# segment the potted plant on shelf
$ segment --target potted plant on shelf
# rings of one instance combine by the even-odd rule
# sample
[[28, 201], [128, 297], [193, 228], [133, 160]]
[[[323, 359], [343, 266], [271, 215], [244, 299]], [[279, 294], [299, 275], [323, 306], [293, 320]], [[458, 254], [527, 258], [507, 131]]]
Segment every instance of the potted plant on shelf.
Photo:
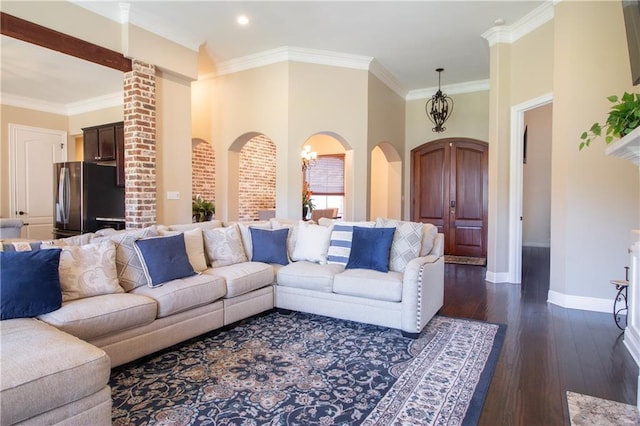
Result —
[[213, 220], [212, 219], [215, 212], [215, 207], [214, 203], [206, 199], [199, 195], [192, 197], [192, 214], [193, 222], [200, 222]]
[[302, 200], [302, 219], [305, 220], [307, 219], [307, 216], [315, 207], [312, 201], [312, 197], [313, 193], [310, 189], [307, 181], [303, 181]]
[[607, 99], [613, 104], [610, 110], [605, 124], [594, 123], [589, 130], [582, 133], [579, 148], [581, 151], [584, 147], [588, 147], [595, 138], [601, 136], [604, 128], [606, 128], [606, 132], [605, 141], [608, 146], [615, 138], [621, 138], [628, 134], [636, 128], [640, 126], [640, 94], [634, 94], [625, 92], [621, 99], [615, 95], [609, 96]]

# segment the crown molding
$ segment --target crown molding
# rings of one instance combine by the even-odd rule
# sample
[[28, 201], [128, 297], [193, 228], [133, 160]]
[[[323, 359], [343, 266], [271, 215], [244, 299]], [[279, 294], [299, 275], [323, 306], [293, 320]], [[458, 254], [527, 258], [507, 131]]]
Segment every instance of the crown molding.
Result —
[[[468, 93], [483, 91], [488, 91], [490, 87], [489, 80], [476, 80], [478, 81], [473, 81], [455, 84], [447, 85], [441, 87], [442, 92], [449, 95]], [[404, 99], [408, 101], [431, 98], [439, 88], [437, 87], [430, 87], [432, 88], [418, 89], [409, 91]]]
[[77, 0], [68, 0], [72, 3], [93, 13], [120, 24], [131, 24], [178, 44], [193, 51], [198, 52], [200, 45], [204, 42], [204, 38], [199, 38], [187, 36], [183, 33], [169, 29], [161, 22], [157, 22], [153, 16], [137, 13], [135, 9], [131, 11], [130, 2], [121, 2], [114, 9], [113, 2], [104, 2]]
[[321, 50], [287, 46], [281, 47], [225, 61], [217, 64], [215, 72], [201, 76], [199, 80], [209, 79], [229, 74], [286, 61], [299, 62], [331, 66], [354, 69], [368, 70], [373, 58], [369, 57]]
[[380, 62], [373, 58], [369, 66], [369, 71], [400, 97], [404, 99], [407, 94], [407, 91], [400, 83], [393, 74], [390, 73]]
[[121, 91], [109, 94], [84, 100], [72, 103], [66, 105], [67, 115], [75, 115], [87, 112], [99, 110], [114, 107], [122, 107], [124, 104], [124, 93]]
[[553, 19], [554, 15], [554, 1], [547, 1], [511, 25], [503, 26], [496, 26], [491, 28], [481, 35], [488, 41], [490, 47], [498, 43], [505, 43], [510, 44], [530, 33], [547, 22]]
[[55, 103], [32, 98], [5, 93], [1, 93], [1, 104], [61, 115], [69, 116], [123, 105], [124, 100], [124, 96], [122, 92], [114, 93], [85, 100], [67, 104]]

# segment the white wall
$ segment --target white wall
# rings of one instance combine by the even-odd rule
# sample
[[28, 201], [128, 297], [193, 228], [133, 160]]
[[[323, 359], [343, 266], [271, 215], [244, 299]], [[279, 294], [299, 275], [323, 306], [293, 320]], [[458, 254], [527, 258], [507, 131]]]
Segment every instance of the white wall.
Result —
[[604, 140], [599, 140], [586, 150], [578, 151], [579, 135], [595, 122], [605, 120], [610, 105], [606, 97], [613, 94], [621, 95], [625, 91], [637, 92], [639, 88], [632, 86], [621, 2], [563, 2], [555, 5], [555, 19], [553, 86], [554, 101], [553, 112], [551, 260], [550, 300], [560, 305], [578, 307], [584, 302], [579, 297], [589, 298], [582, 308], [597, 308], [599, 298], [603, 308], [609, 308], [614, 295], [609, 280], [620, 275], [629, 261], [627, 251], [630, 244], [630, 230], [638, 228], [638, 169], [631, 162], [606, 156]]
[[523, 246], [544, 247], [550, 247], [551, 183], [551, 169], [552, 103], [525, 112], [524, 121], [527, 128], [527, 161], [523, 166]]
[[[432, 131], [433, 125], [426, 115], [425, 110], [426, 99], [411, 100], [406, 102], [406, 114], [405, 118], [406, 134], [405, 151], [401, 154], [405, 165], [403, 174], [404, 184], [404, 208], [403, 215], [405, 220], [409, 220], [411, 213], [410, 202], [411, 150], [427, 142], [443, 138], [460, 137], [466, 137], [489, 142], [489, 91], [473, 92], [449, 95], [454, 99], [454, 108], [451, 116], [445, 124], [446, 132], [436, 133]], [[491, 145], [488, 150], [491, 152]]]

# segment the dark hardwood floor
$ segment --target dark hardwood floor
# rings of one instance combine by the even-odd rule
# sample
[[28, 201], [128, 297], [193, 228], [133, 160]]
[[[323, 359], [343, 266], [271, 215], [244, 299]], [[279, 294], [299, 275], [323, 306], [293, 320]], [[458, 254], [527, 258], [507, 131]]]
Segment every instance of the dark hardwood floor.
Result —
[[615, 325], [612, 314], [562, 308], [546, 302], [549, 288], [549, 248], [524, 248], [523, 253], [523, 277], [521, 285], [489, 283], [485, 281], [486, 267], [446, 264], [445, 269], [445, 303], [440, 315], [478, 319], [507, 325], [505, 340], [480, 419], [479, 425], [570, 425], [565, 391], [571, 391], [634, 405], [636, 400], [638, 368], [623, 344], [623, 334]]

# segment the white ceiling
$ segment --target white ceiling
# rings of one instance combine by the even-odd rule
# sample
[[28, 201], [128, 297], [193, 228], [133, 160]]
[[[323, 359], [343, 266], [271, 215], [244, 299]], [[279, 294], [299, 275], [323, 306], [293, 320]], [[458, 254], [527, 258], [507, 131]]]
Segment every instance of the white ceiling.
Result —
[[[489, 45], [481, 35], [495, 25], [496, 19], [502, 19], [508, 27], [541, 5], [543, 1], [512, 1], [309, 1], [287, 2], [263, 1], [134, 1], [129, 4], [129, 22], [197, 50], [201, 43], [216, 64], [285, 46], [314, 49], [375, 58], [395, 79], [405, 91], [436, 87], [438, 82], [435, 68], [443, 67], [442, 86], [489, 79]], [[61, 54], [48, 52], [41, 58], [42, 50], [2, 36], [2, 92], [65, 104], [73, 103], [85, 98], [112, 94], [122, 83], [121, 74], [97, 65], [87, 64]], [[120, 2], [80, 0], [73, 3], [116, 21], [123, 22]], [[251, 22], [245, 27], [238, 26], [235, 19], [241, 14], [248, 16]]]

